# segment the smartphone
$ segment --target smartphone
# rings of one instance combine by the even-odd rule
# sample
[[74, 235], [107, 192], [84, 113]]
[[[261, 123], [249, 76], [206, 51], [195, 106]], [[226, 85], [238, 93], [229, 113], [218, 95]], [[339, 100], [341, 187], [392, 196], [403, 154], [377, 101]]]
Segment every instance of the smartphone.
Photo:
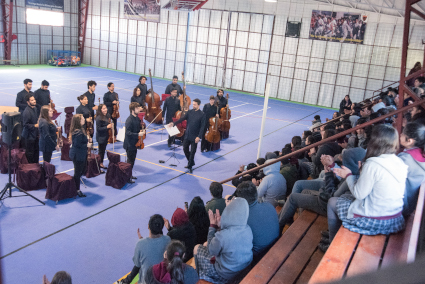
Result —
[[185, 207], [188, 208], [188, 202], [183, 202], [185, 203]]
[[247, 170], [247, 166], [245, 164], [244, 169], [245, 172]]

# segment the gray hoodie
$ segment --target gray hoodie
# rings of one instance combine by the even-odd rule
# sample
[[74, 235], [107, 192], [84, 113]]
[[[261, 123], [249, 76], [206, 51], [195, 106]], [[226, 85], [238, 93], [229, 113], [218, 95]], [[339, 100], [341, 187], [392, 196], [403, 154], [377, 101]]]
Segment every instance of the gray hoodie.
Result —
[[[278, 205], [276, 200], [280, 200], [285, 198], [287, 189], [286, 181], [282, 174], [280, 174], [280, 163], [275, 163], [268, 166], [263, 169], [264, 174], [266, 175], [261, 182], [258, 188], [258, 200], [261, 204], [261, 202], [269, 202], [275, 207]], [[266, 160], [266, 164], [272, 163], [275, 159]]]
[[216, 228], [210, 227], [208, 235], [208, 244], [207, 248], [210, 255], [215, 256], [216, 260], [214, 266], [218, 274], [222, 277], [229, 280], [236, 276], [239, 272], [247, 267], [251, 262], [253, 258], [252, 247], [253, 249], [253, 235], [251, 229], [247, 224], [249, 213], [249, 207], [247, 201], [243, 198], [236, 198], [238, 197], [232, 199], [231, 203], [225, 208], [221, 217], [221, 230], [217, 231]]

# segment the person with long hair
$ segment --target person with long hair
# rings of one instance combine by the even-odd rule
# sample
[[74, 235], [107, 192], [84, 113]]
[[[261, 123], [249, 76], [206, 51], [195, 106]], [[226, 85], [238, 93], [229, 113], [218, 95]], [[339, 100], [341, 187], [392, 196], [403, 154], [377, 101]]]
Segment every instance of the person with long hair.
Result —
[[144, 280], [146, 284], [159, 284], [163, 283], [178, 284], [194, 284], [198, 282], [199, 278], [195, 269], [188, 265], [183, 261], [186, 250], [185, 245], [179, 241], [174, 240], [169, 243], [164, 254], [164, 260], [158, 264], [154, 265], [147, 270]]
[[[139, 94], [141, 101], [142, 99], [142, 104], [138, 103], [140, 104], [140, 106], [144, 107], [145, 105], [145, 99], [148, 92], [146, 82], [147, 78], [143, 75], [139, 77], [139, 83], [136, 88], [138, 88], [140, 91], [140, 96]], [[136, 89], [133, 93], [133, 98], [135, 93], [136, 94], [137, 94]], [[139, 102], [138, 100], [137, 102]]]
[[142, 109], [141, 111], [144, 111], [146, 106], [145, 99], [146, 98], [141, 95], [142, 90], [138, 87], [135, 87], [133, 91], [133, 96], [131, 98], [131, 102], [135, 102], [139, 103], [139, 104]]
[[208, 215], [203, 201], [200, 196], [195, 196], [191, 202], [187, 211], [188, 216], [190, 221], [194, 227], [196, 232], [196, 244], [202, 244], [207, 241], [208, 230], [210, 224]]
[[[416, 62], [413, 68], [409, 71], [408, 76], [418, 71], [422, 68], [421, 64], [418, 60], [418, 62]], [[414, 87], [415, 77], [410, 79], [406, 82], [407, 86], [412, 87]]]
[[[100, 167], [106, 169], [106, 168], [103, 164], [106, 147], [108, 143], [109, 133], [109, 129], [113, 128], [112, 127], [112, 123], [110, 123], [108, 110], [106, 105], [102, 104], [100, 104], [97, 111], [96, 122], [96, 139], [98, 143], [100, 160]], [[101, 173], [103, 172], [102, 170]]]
[[70, 150], [69, 155], [73, 162], [74, 166], [74, 180], [76, 185], [77, 191], [79, 197], [87, 197], [80, 191], [80, 179], [86, 168], [87, 160], [87, 150], [88, 146], [89, 140], [83, 127], [85, 120], [82, 114], [77, 114], [72, 117], [70, 131], [70, 135], [69, 139], [72, 144]]
[[339, 113], [340, 115], [344, 115], [344, 110], [350, 110], [351, 108], [352, 103], [350, 99], [350, 96], [348, 95], [347, 94], [341, 102], [340, 105]]
[[88, 107], [88, 99], [86, 95], [82, 95], [77, 98], [80, 103], [80, 107], [79, 105], [76, 110], [76, 114], [81, 114], [85, 120], [84, 127], [86, 130], [86, 122], [92, 122], [92, 114], [89, 108]]
[[404, 197], [404, 202], [403, 215], [407, 216], [415, 211], [417, 202], [420, 186], [425, 177], [425, 157], [424, 153], [425, 141], [425, 125], [415, 122], [407, 124], [403, 130], [402, 134], [400, 136], [400, 144], [405, 148], [403, 152], [399, 153], [398, 157], [402, 159], [409, 169], [406, 181], [406, 187]]
[[53, 151], [55, 150], [59, 151], [59, 146], [57, 143], [57, 137], [56, 130], [62, 131], [57, 128], [53, 121], [52, 122], [53, 110], [47, 105], [41, 107], [39, 121], [38, 119], [40, 137], [39, 140], [39, 149], [43, 154], [43, 160], [50, 163]]
[[329, 241], [332, 241], [341, 225], [351, 231], [366, 235], [388, 234], [398, 232], [404, 228], [404, 219], [402, 214], [403, 206], [403, 198], [405, 190], [408, 167], [400, 158], [395, 155], [399, 148], [399, 139], [397, 130], [391, 126], [383, 124], [379, 124], [374, 126], [368, 146], [366, 155], [363, 164], [359, 163], [360, 173], [359, 177], [354, 176], [349, 168], [344, 166], [340, 169], [333, 169], [334, 173], [342, 178], [345, 178], [351, 194], [345, 194], [340, 197], [333, 197], [329, 199], [327, 209], [329, 232]]

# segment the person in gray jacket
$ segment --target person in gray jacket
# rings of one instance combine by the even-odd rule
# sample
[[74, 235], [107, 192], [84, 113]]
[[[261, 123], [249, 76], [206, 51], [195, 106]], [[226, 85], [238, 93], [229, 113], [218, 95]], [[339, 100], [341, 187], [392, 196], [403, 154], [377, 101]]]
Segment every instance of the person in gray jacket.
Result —
[[194, 250], [196, 268], [198, 269], [199, 278], [214, 283], [227, 283], [236, 276], [243, 270], [248, 267], [253, 258], [253, 235], [251, 229], [247, 224], [249, 213], [249, 209], [248, 202], [243, 198], [235, 197], [224, 210], [221, 217], [217, 209], [215, 215], [211, 210], [209, 211], [210, 225], [208, 236], [208, 241], [203, 245], [197, 245]]
[[408, 167], [408, 173], [406, 181], [406, 186], [404, 196], [403, 215], [407, 216], [414, 212], [416, 208], [420, 185], [424, 181], [425, 175], [425, 159], [424, 155], [425, 137], [425, 126], [417, 122], [407, 123], [400, 137], [400, 143], [405, 149], [404, 151], [398, 154], [398, 155]]
[[[278, 204], [277, 200], [281, 200], [285, 198], [287, 189], [286, 181], [282, 174], [280, 174], [280, 163], [274, 163], [264, 168], [263, 172], [265, 175], [258, 187], [258, 203], [266, 202], [270, 202], [275, 208]], [[276, 159], [270, 159], [266, 161], [266, 165], [267, 164], [273, 163]]]

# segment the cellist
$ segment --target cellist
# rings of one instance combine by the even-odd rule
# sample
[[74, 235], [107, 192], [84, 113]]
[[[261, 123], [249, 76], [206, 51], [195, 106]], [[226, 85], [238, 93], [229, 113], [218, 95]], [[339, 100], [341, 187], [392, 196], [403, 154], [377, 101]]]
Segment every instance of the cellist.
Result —
[[185, 115], [175, 122], [172, 122], [168, 124], [171, 128], [172, 127], [187, 119], [187, 126], [183, 142], [183, 149], [188, 162], [187, 166], [184, 167], [188, 169], [191, 174], [193, 171], [192, 167], [195, 165], [194, 159], [197, 147], [197, 143], [199, 142], [205, 128], [205, 117], [204, 113], [200, 109], [201, 100], [195, 98], [192, 103], [193, 109], [187, 111]]
[[[108, 143], [109, 133], [108, 133], [110, 128], [111, 129], [113, 125], [110, 122], [110, 116], [108, 112], [107, 106], [103, 104], [100, 104], [97, 111], [96, 122], [96, 139], [98, 143], [100, 160], [100, 164], [99, 166], [104, 169], [106, 169], [106, 168], [103, 164], [106, 147]], [[103, 172], [102, 170], [101, 173]]]
[[[174, 118], [176, 112], [180, 110], [181, 112], [180, 101], [177, 96], [178, 92], [178, 90], [176, 89], [172, 89], [170, 93], [171, 93], [171, 96], [166, 99], [163, 106], [163, 116], [165, 115], [167, 125], [168, 124], [172, 122], [173, 122], [173, 116]], [[168, 142], [168, 147], [171, 147], [173, 141], [175, 137], [170, 137], [169, 135]]]
[[220, 114], [220, 110], [225, 107], [226, 107], [228, 103], [226, 97], [224, 97], [224, 91], [221, 89], [220, 88], [217, 92], [217, 95], [216, 100], [218, 101], [218, 105], [219, 109], [218, 111]]
[[[125, 132], [125, 136], [123, 144], [123, 148], [126, 150], [127, 156], [127, 161], [133, 168], [137, 153], [136, 145], [138, 141], [138, 136], [143, 136], [145, 130], [141, 130], [140, 124], [140, 120], [138, 115], [141, 110], [139, 103], [133, 102], [129, 104], [130, 116], [126, 120], [125, 127], [126, 131]], [[138, 179], [132, 175], [128, 183], [134, 183], [133, 179]]]
[[114, 90], [114, 83], [110, 82], [107, 84], [108, 92], [104, 94], [103, 101], [107, 108], [107, 112], [112, 120], [114, 125], [114, 134], [116, 137], [117, 133], [117, 118], [113, 118], [112, 116], [113, 110], [113, 106], [115, 105], [119, 106], [119, 99], [118, 95]]
[[208, 142], [205, 138], [205, 134], [207, 131], [209, 127], [209, 120], [210, 118], [215, 116], [218, 118], [217, 110], [217, 106], [215, 104], [215, 97], [211, 94], [209, 101], [209, 103], [204, 105], [203, 110], [205, 117], [206, 122], [205, 123], [205, 128], [204, 132], [202, 136], [201, 148], [201, 152], [212, 150], [211, 149], [211, 143]]

